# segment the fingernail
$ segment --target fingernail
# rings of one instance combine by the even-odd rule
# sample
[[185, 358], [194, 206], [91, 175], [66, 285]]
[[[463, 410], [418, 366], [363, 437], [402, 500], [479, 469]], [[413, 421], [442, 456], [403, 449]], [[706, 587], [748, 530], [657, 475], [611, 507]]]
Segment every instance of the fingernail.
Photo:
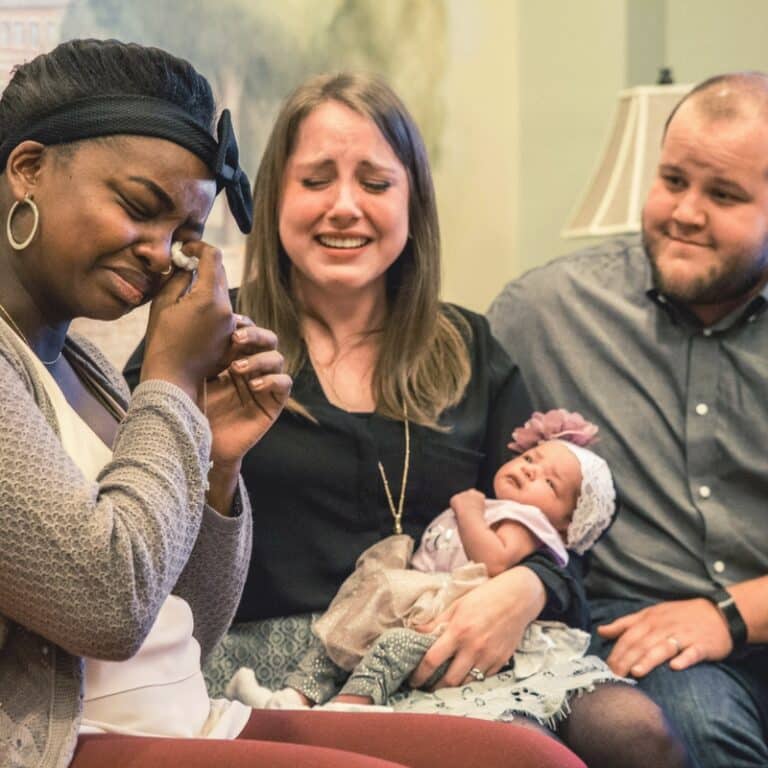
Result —
[[261, 389], [264, 385], [264, 380], [261, 378], [257, 378], [255, 379], [251, 379], [249, 383], [252, 390], [256, 390]]
[[240, 359], [233, 362], [233, 365], [236, 369], [241, 370], [247, 368], [248, 364], [248, 360], [244, 359]]
[[234, 332], [234, 338], [238, 341], [243, 342], [247, 340], [248, 336], [247, 332], [243, 329], [239, 329]]

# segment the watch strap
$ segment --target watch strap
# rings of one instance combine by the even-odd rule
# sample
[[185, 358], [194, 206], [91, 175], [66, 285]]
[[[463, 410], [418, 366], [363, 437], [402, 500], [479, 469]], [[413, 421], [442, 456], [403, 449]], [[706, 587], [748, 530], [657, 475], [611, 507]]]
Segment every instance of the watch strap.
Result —
[[727, 623], [733, 646], [733, 651], [737, 651], [743, 648], [747, 643], [747, 627], [733, 597], [728, 591], [723, 588], [719, 588], [712, 593], [705, 596], [708, 599], [715, 605]]

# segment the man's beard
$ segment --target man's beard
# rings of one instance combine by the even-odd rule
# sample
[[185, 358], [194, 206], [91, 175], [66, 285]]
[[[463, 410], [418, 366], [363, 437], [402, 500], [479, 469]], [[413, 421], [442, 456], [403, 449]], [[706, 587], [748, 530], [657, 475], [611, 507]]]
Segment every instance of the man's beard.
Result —
[[733, 266], [733, 262], [744, 264], [738, 253], [735, 259], [730, 259], [724, 271], [718, 271], [713, 267], [707, 275], [692, 279], [686, 284], [675, 283], [667, 280], [658, 265], [654, 246], [644, 229], [642, 235], [642, 244], [650, 264], [654, 287], [666, 297], [682, 305], [717, 305], [737, 301], [751, 293], [766, 277], [768, 270], [768, 240], [764, 241], [758, 256], [752, 259], [746, 271]]

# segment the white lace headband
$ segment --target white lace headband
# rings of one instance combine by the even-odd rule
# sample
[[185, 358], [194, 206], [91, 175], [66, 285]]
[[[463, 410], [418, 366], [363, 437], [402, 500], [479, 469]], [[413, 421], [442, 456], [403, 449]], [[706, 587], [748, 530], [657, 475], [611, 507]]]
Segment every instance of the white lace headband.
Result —
[[566, 440], [557, 440], [575, 455], [580, 464], [582, 477], [580, 492], [572, 520], [567, 529], [566, 546], [578, 554], [582, 554], [592, 547], [609, 525], [613, 517], [615, 509], [615, 491], [611, 474], [606, 461], [592, 451]]

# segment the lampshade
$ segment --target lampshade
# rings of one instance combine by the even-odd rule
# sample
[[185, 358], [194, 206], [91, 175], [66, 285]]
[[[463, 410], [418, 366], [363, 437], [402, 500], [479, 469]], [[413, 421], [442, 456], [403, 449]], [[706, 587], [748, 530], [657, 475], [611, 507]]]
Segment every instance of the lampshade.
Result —
[[577, 208], [562, 233], [562, 237], [601, 236], [640, 231], [641, 225], [641, 209], [656, 170], [664, 124], [674, 106], [694, 86], [676, 85], [640, 86], [620, 91], [612, 130], [599, 165]]

